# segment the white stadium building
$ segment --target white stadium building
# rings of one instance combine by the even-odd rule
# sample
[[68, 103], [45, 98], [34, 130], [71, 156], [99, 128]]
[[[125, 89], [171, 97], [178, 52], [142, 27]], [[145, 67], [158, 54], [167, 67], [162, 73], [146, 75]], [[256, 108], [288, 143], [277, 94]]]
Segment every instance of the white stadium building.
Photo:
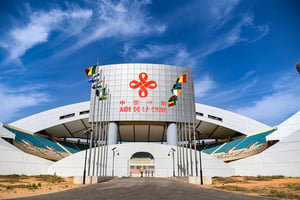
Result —
[[[270, 127], [260, 122], [238, 114], [218, 108], [194, 102], [194, 93], [192, 72], [190, 68], [169, 65], [133, 63], [97, 66], [93, 77], [97, 77], [96, 83], [102, 84], [100, 88], [91, 88], [91, 100], [56, 108], [32, 115], [9, 124], [0, 124], [0, 174], [25, 174], [29, 175], [40, 174], [56, 174], [62, 176], [82, 176], [85, 168], [88, 176], [117, 176], [121, 177], [140, 176], [140, 168], [144, 168], [144, 176], [164, 177], [177, 176], [199, 176], [203, 171], [203, 176], [222, 176], [245, 175], [251, 176], [266, 175], [278, 175], [300, 177], [300, 111], [276, 127]], [[169, 101], [173, 95], [170, 89], [177, 90], [175, 105], [168, 106]], [[188, 79], [178, 84], [178, 78], [186, 74]]]

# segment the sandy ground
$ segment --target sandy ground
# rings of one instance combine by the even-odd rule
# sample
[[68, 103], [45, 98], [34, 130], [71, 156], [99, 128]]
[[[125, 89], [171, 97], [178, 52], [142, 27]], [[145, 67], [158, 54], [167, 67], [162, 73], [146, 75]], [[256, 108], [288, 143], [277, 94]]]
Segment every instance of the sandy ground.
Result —
[[300, 178], [276, 177], [236, 177], [220, 178], [214, 177], [212, 185], [205, 185], [205, 187], [219, 189], [229, 191], [238, 192], [246, 194], [257, 195], [262, 196], [273, 197], [283, 199], [300, 199]]
[[51, 178], [54, 176], [18, 176], [14, 175], [13, 179], [8, 176], [0, 176], [0, 199], [14, 198], [19, 197], [29, 196], [54, 192], [75, 188], [85, 186], [78, 184], [73, 184], [73, 177], [63, 178]]
[[[277, 198], [286, 199], [300, 199], [300, 178], [271, 177], [227, 177], [229, 178], [213, 177], [213, 185], [204, 185], [204, 187], [230, 191], [235, 192], [254, 195], [273, 197]], [[63, 178], [55, 176], [21, 176], [14, 175], [10, 176], [0, 176], [0, 199], [4, 199], [28, 196], [50, 193], [85, 186], [83, 185], [77, 185], [73, 184], [73, 177]]]

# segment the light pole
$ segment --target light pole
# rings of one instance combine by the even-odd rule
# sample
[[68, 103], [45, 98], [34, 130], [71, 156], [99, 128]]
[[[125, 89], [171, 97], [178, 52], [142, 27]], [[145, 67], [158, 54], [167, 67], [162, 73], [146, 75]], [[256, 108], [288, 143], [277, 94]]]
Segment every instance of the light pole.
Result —
[[175, 165], [174, 152], [177, 151], [173, 148], [171, 148], [171, 150], [168, 155], [169, 157], [171, 152], [172, 153], [173, 163], [173, 177], [175, 177]]
[[200, 184], [203, 185], [203, 179], [202, 164], [202, 158], [201, 153], [202, 151], [200, 145], [200, 132], [198, 136], [199, 142], [199, 163], [200, 167], [199, 165], [200, 169]]
[[115, 153], [116, 151], [118, 156], [119, 155], [119, 151], [115, 149], [117, 149], [117, 147], [115, 147], [111, 149], [113, 152], [113, 156], [112, 169], [112, 177], [114, 177], [114, 161], [115, 157]]
[[[83, 179], [83, 184], [85, 184], [86, 176], [86, 169], [87, 155], [87, 149], [89, 148], [87, 148], [85, 150], [85, 159], [84, 164]], [[89, 144], [88, 139], [91, 132], [91, 128], [82, 133], [86, 135], [86, 137], [87, 147], [89, 146]]]

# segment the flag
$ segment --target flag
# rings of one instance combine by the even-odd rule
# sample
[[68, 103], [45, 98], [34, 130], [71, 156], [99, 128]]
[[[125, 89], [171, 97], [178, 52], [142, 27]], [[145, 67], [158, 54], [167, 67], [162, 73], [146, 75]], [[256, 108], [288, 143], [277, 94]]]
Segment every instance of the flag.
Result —
[[100, 97], [99, 96], [99, 100], [104, 100], [108, 98], [108, 93], [106, 93]]
[[92, 84], [92, 88], [95, 89], [97, 89], [102, 88], [103, 80], [102, 80], [100, 81], [99, 81], [95, 83]]
[[182, 83], [186, 83], [187, 81], [187, 74], [186, 74], [179, 76], [177, 79], [176, 83], [174, 84], [172, 89], [171, 90], [172, 94], [173, 94], [168, 101], [168, 107], [170, 107], [176, 105], [177, 97], [180, 96], [182, 88]]
[[173, 89], [182, 89], [182, 84], [181, 83], [177, 83], [173, 85]]
[[172, 94], [176, 96], [180, 96], [181, 92], [181, 89], [171, 89]]
[[176, 101], [168, 101], [168, 107], [170, 107], [176, 105]]
[[88, 82], [94, 83], [100, 80], [100, 74], [96, 74], [98, 75], [93, 75], [93, 76]]
[[186, 83], [187, 81], [187, 74], [185, 74], [180, 76], [179, 76], [177, 80], [177, 83]]
[[96, 73], [96, 71], [97, 65], [93, 65], [95, 66], [92, 66], [88, 68], [85, 69], [85, 70], [87, 77], [92, 75]]
[[174, 95], [170, 97], [168, 101], [177, 101], [177, 97], [178, 96]]
[[170, 107], [176, 105], [177, 98], [178, 97], [174, 95], [170, 97], [168, 101], [168, 107]]
[[106, 88], [103, 88], [102, 90], [102, 94], [99, 98], [99, 100], [104, 100], [108, 98], [108, 93], [106, 92]]

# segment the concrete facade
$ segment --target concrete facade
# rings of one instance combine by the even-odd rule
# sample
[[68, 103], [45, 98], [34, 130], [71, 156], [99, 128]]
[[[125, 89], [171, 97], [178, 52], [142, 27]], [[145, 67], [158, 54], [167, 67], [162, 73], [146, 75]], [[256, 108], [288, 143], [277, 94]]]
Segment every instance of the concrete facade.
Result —
[[0, 138], [0, 174], [3, 175], [17, 174], [22, 175], [22, 174], [29, 175], [33, 175], [48, 174], [48, 169], [54, 162], [44, 159], [25, 153], [17, 148], [11, 144]]
[[[124, 64], [118, 64], [99, 66], [97, 68], [105, 85], [109, 88], [109, 93], [111, 94], [110, 119], [109, 121], [160, 121], [164, 122], [185, 121], [185, 122], [192, 121], [193, 112], [191, 106], [194, 102], [193, 98], [191, 69], [178, 66], [159, 64], [129, 63]], [[168, 109], [167, 103], [168, 99], [173, 95], [171, 91], [179, 76], [184, 74], [188, 76], [188, 82], [181, 84], [182, 89], [180, 97], [181, 107], [181, 116], [176, 116], [176, 106], [170, 107]], [[101, 117], [97, 115], [98, 105], [100, 111], [98, 115], [105, 111], [105, 106], [102, 107], [103, 100], [99, 102], [95, 96], [95, 90], [91, 88], [91, 101], [89, 121], [95, 121]]]
[[[112, 150], [115, 146], [119, 153], [120, 154], [115, 156], [114, 175], [120, 177], [126, 177], [130, 176], [130, 168], [129, 168], [131, 156], [135, 153], [140, 152], [147, 152], [153, 155], [155, 164], [155, 170], [154, 177], [169, 177], [173, 176], [172, 156], [167, 155], [170, 153], [171, 148], [177, 149], [176, 146], [156, 144], [150, 143], [129, 143], [127, 144], [112, 145], [108, 146], [108, 162], [107, 175], [110, 176], [112, 175]], [[50, 166], [48, 172], [51, 174], [56, 174], [62, 176], [82, 176], [83, 172], [85, 151], [82, 151], [59, 161]], [[224, 176], [222, 177], [230, 176], [234, 174], [233, 169], [229, 166], [228, 166], [223, 162], [207, 154], [202, 153], [202, 157], [203, 173], [204, 176]], [[177, 155], [175, 152], [175, 158], [175, 163], [177, 163]], [[175, 171], [177, 176], [177, 164], [175, 164]], [[194, 160], [194, 155], [194, 151], [192, 151], [193, 159]], [[199, 158], [198, 161], [198, 167], [199, 165]]]
[[259, 154], [240, 160], [229, 163], [229, 167], [230, 165], [234, 170], [234, 174], [244, 176], [259, 176], [257, 175], [266, 176], [270, 176], [279, 175], [295, 177], [300, 177], [300, 129], [276, 144], [264, 151]]

